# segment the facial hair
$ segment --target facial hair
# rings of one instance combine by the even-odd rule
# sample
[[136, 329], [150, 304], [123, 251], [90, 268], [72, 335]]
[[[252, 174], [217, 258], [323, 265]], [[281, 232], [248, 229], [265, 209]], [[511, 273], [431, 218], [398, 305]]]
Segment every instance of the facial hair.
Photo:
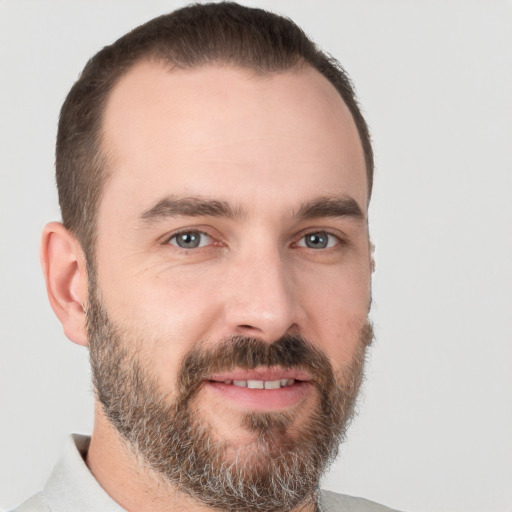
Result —
[[[200, 343], [186, 355], [181, 364], [174, 398], [161, 391], [156, 377], [141, 357], [137, 349], [145, 340], [137, 340], [112, 322], [93, 288], [87, 313], [90, 356], [95, 392], [107, 418], [116, 429], [130, 450], [160, 480], [191, 496], [203, 505], [220, 510], [246, 512], [257, 510], [263, 512], [289, 511], [301, 506], [314, 505], [320, 478], [335, 457], [353, 414], [355, 402], [362, 378], [365, 349], [374, 337], [369, 321], [362, 329], [357, 352], [351, 363], [336, 372], [322, 352], [300, 336], [286, 336], [272, 343], [239, 336], [233, 337], [214, 343]], [[247, 413], [241, 417], [241, 428], [255, 433], [256, 441], [247, 447], [237, 448], [233, 456], [229, 440], [216, 438], [212, 428], [199, 412], [196, 399], [207, 376], [233, 368], [253, 369], [259, 367], [275, 367], [305, 370], [311, 374], [316, 387], [317, 403], [306, 419], [297, 427], [294, 412]]]

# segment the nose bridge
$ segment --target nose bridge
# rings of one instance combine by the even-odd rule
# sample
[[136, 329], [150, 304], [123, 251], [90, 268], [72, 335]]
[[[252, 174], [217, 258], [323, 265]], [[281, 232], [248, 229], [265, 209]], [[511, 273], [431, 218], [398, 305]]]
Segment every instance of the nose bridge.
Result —
[[298, 320], [298, 306], [294, 289], [294, 281], [290, 266], [286, 264], [286, 259], [277, 246], [266, 244], [256, 249], [250, 250], [239, 256], [237, 263], [233, 267], [233, 273], [231, 281], [232, 291], [229, 302], [226, 306], [226, 312], [229, 328], [232, 332], [257, 337], [271, 342], [279, 338], [292, 328]]

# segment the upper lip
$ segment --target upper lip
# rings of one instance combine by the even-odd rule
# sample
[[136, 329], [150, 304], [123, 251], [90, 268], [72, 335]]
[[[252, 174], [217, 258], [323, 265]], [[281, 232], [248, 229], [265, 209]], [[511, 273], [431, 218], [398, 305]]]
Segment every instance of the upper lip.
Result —
[[283, 379], [293, 379], [299, 381], [311, 381], [312, 379], [311, 375], [307, 371], [299, 369], [285, 369], [277, 367], [262, 367], [249, 370], [245, 369], [236, 369], [215, 374], [208, 377], [205, 380], [220, 382], [231, 381], [235, 380], [240, 381], [248, 380], [273, 381]]

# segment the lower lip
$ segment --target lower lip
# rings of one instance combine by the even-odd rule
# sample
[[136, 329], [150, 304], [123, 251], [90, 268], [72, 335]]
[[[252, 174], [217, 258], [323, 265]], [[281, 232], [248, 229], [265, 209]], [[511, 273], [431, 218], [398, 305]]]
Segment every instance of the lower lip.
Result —
[[292, 385], [276, 389], [252, 389], [245, 387], [240, 387], [219, 382], [210, 381], [206, 383], [206, 387], [243, 409], [255, 411], [273, 411], [286, 409], [295, 406], [305, 399], [311, 391], [313, 387], [312, 383], [308, 382], [296, 382]]

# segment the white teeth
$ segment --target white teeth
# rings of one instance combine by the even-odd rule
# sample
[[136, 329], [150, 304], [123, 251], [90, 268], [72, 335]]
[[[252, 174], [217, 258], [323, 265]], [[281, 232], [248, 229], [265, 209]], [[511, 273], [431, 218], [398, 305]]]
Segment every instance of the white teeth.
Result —
[[248, 380], [247, 383], [247, 387], [250, 389], [264, 389], [265, 385], [264, 381], [252, 380]]
[[276, 389], [293, 385], [295, 383], [295, 379], [281, 379], [277, 380], [270, 381], [256, 380], [228, 380], [224, 381], [224, 384], [233, 385], [239, 387], [246, 387], [250, 389]]

